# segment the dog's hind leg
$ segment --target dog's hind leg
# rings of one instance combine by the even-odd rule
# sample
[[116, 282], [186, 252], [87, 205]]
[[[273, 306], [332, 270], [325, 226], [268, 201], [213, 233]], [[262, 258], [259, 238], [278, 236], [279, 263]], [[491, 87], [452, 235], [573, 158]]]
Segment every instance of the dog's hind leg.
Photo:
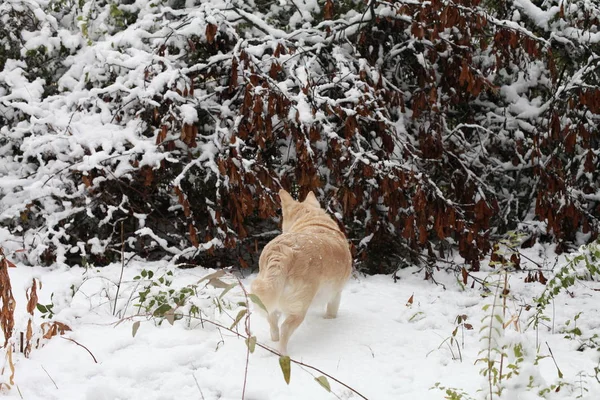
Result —
[[282, 325], [281, 330], [281, 334], [280, 351], [282, 355], [287, 355], [287, 347], [290, 337], [293, 333], [303, 321], [306, 313], [305, 311], [301, 314], [292, 314], [288, 315]]
[[336, 318], [337, 316], [341, 298], [341, 291], [338, 291], [327, 304], [326, 315], [325, 313], [325, 318], [331, 319], [332, 318]]
[[280, 337], [279, 326], [279, 319], [281, 314], [280, 311], [274, 311], [268, 314], [268, 321], [270, 326], [270, 330], [271, 338], [274, 342], [279, 341]]
[[281, 326], [280, 350], [283, 355], [287, 354], [287, 348], [288, 342], [291, 336], [304, 319], [308, 309], [314, 298], [318, 289], [318, 285], [313, 282], [293, 282], [288, 280], [288, 286], [284, 288], [283, 293], [280, 299], [281, 311], [287, 316]]

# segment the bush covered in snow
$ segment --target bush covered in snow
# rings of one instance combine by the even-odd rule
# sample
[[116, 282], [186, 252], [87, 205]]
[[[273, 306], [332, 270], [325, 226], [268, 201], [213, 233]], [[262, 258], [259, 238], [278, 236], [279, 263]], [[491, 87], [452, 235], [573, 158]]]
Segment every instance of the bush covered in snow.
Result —
[[148, 258], [174, 257], [192, 263], [255, 266], [261, 246], [277, 233], [278, 187], [293, 188], [302, 196], [312, 189], [346, 230], [360, 265], [369, 272], [385, 272], [423, 257], [443, 256], [454, 246], [474, 270], [495, 236], [514, 229], [525, 231], [531, 240], [553, 240], [564, 250], [570, 243], [596, 238], [599, 226], [600, 21], [597, 3], [550, 0], [540, 5], [527, 0], [496, 2], [434, 0], [430, 2], [340, 0], [255, 1], [236, 0], [8, 0], [0, 4], [0, 136], [0, 245], [35, 263], [110, 263], [118, 254], [123, 229], [127, 250]]

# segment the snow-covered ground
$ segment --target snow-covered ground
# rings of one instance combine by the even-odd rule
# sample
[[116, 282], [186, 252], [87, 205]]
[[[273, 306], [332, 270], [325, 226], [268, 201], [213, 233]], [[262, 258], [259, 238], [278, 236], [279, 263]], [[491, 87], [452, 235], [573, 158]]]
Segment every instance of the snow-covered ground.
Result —
[[[18, 266], [9, 270], [17, 303], [16, 331], [26, 328], [25, 291], [34, 276], [42, 282], [39, 304], [54, 303], [55, 319], [67, 323], [73, 330], [64, 334], [89, 349], [98, 362], [83, 347], [57, 336], [31, 352], [30, 359], [14, 353], [15, 387], [7, 392], [7, 398], [34, 400], [65, 399], [103, 400], [126, 399], [242, 399], [246, 356], [246, 342], [232, 333], [196, 319], [175, 321], [172, 326], [165, 320], [160, 326], [144, 317], [134, 338], [132, 334], [133, 319], [116, 324], [122, 316], [131, 316], [137, 312], [135, 297], [145, 282], [132, 279], [144, 268], [155, 271], [155, 279], [168, 268], [167, 263], [131, 263], [126, 267], [117, 305], [117, 316], [113, 316], [114, 298], [121, 269], [119, 264], [100, 269], [67, 269]], [[479, 285], [462, 291], [454, 275], [439, 271], [434, 274], [439, 285], [423, 280], [424, 272], [406, 268], [396, 283], [390, 276], [355, 276], [345, 290], [338, 319], [323, 319], [320, 310], [312, 311], [291, 339], [289, 349], [292, 358], [319, 369], [347, 384], [368, 399], [442, 399], [446, 393], [432, 388], [437, 382], [446, 387], [459, 388], [475, 398], [483, 398], [489, 390], [488, 379], [479, 373], [486, 363], [474, 361], [488, 356], [486, 335], [489, 331], [491, 308], [484, 310], [486, 304], [492, 304], [494, 296], [485, 296]], [[506, 345], [508, 360], [504, 360], [503, 373], [508, 371], [516, 345], [521, 344], [524, 353], [519, 375], [503, 380], [503, 399], [538, 399], [540, 391], [559, 381], [557, 365], [566, 384], [545, 394], [549, 399], [600, 399], [599, 349], [588, 348], [578, 351], [582, 341], [600, 332], [600, 284], [593, 281], [574, 284], [569, 293], [561, 293], [544, 314], [549, 318], [537, 329], [527, 324], [536, 309], [531, 298], [543, 290], [541, 283], [523, 283], [524, 273], [509, 277], [510, 291], [504, 321], [519, 316], [504, 328], [498, 343]], [[359, 399], [358, 395], [329, 379], [331, 394], [314, 381], [320, 372], [292, 364], [290, 385], [285, 384], [277, 356], [259, 347], [249, 357], [245, 398], [250, 400]], [[204, 280], [194, 301], [205, 310], [205, 318], [230, 327], [245, 296], [236, 286], [223, 297], [223, 313], [219, 312], [213, 300], [224, 290], [205, 286]], [[174, 288], [196, 283], [209, 269], [174, 269]], [[267, 322], [256, 313], [250, 315], [252, 334], [257, 336], [259, 342], [271, 347]], [[449, 340], [457, 327], [457, 315], [466, 315], [473, 329], [457, 329], [454, 344]], [[581, 332], [576, 339], [566, 339], [564, 330], [573, 328], [575, 316], [580, 313], [576, 323]], [[536, 341], [542, 356], [554, 355], [540, 359], [536, 366]], [[246, 287], [254, 276], [241, 279]], [[244, 320], [236, 328], [244, 334]], [[36, 312], [35, 324], [44, 322]], [[490, 271], [478, 273], [482, 279], [489, 275]], [[223, 281], [234, 282], [232, 277], [224, 276]], [[71, 284], [77, 291], [71, 299]], [[527, 390], [530, 379], [534, 388]]]

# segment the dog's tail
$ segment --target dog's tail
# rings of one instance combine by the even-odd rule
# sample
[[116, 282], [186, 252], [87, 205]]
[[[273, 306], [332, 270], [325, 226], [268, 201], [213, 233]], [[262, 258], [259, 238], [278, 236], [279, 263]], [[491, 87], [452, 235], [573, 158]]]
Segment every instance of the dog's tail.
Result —
[[257, 278], [251, 283], [251, 292], [259, 297], [261, 301], [266, 307], [268, 312], [279, 311], [279, 300], [283, 292], [285, 286], [286, 280], [285, 264], [289, 261], [290, 254], [286, 254], [286, 251], [280, 248], [267, 254], [263, 251], [264, 258], [261, 254], [260, 262], [260, 271]]

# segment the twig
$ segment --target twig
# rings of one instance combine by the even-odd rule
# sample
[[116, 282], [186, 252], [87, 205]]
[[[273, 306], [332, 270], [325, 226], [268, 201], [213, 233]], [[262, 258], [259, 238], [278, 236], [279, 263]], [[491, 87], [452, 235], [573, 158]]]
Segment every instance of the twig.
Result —
[[[291, 362], [297, 365], [305, 367], [318, 372], [348, 389], [363, 399], [368, 400], [368, 398], [363, 395], [359, 392], [341, 381], [330, 375], [318, 368], [313, 366], [294, 359], [289, 358]], [[249, 339], [243, 335], [213, 321], [209, 320], [203, 320], [206, 322], [231, 332], [235, 334], [240, 338]], [[275, 350], [258, 342], [255, 345], [273, 354], [278, 356], [282, 356], [282, 354]]]
[[557, 364], [556, 360], [550, 347], [547, 341], [545, 343], [549, 351], [551, 357], [556, 367], [558, 372], [559, 378], [562, 378], [563, 376], [562, 372]]
[[[507, 294], [506, 296], [508, 285], [508, 272], [505, 268], [504, 271], [504, 282], [503, 290], [502, 295], [503, 293], [502, 300], [502, 317], [503, 325], [506, 318], [506, 308]], [[500, 359], [499, 376], [499, 382], [503, 381], [502, 380], [502, 373], [504, 365], [504, 352], [502, 352], [501, 355]]]
[[519, 256], [524, 258], [529, 261], [535, 265], [540, 269], [543, 269], [543, 265], [537, 262], [531, 258], [524, 254], [517, 248], [513, 246], [505, 246], [509, 249], [519, 254]]
[[[308, 368], [313, 370], [325, 376], [343, 386], [363, 399], [368, 400], [369, 399], [356, 390], [332, 376], [326, 373], [318, 368], [290, 358], [291, 362], [300, 366]], [[280, 353], [261, 344], [257, 342], [257, 346], [258, 346], [274, 354], [281, 356]]]
[[116, 315], [116, 311], [119, 293], [122, 282], [125, 264], [124, 255], [124, 250], [125, 246], [124, 241], [124, 227], [122, 219], [121, 221], [121, 262], [121, 268], [120, 277], [118, 282], [117, 287], [114, 303], [113, 312], [113, 316]]
[[42, 364], [41, 367], [47, 375], [49, 378], [53, 383], [57, 390], [58, 389], [59, 389], [56, 383], [53, 378], [52, 378], [48, 372], [44, 367]]
[[251, 337], [250, 326], [250, 306], [249, 301], [248, 294], [244, 286], [239, 278], [235, 275], [234, 275], [238, 282], [238, 283], [242, 290], [244, 294], [247, 307], [247, 311], [245, 319], [245, 332], [248, 339], [246, 339], [246, 356], [245, 365], [243, 386], [242, 393], [242, 400], [244, 400], [245, 396], [247, 381], [249, 363], [250, 349], [250, 345], [249, 338]]
[[[302, 367], [301, 368], [301, 369], [310, 375], [316, 380], [318, 380], [316, 376], [310, 371]], [[339, 396], [335, 393], [332, 391], [329, 392], [334, 395], [338, 400], [342, 400], [340, 396]]]
[[17, 384], [16, 386], [17, 390], [21, 399], [25, 399], [24, 398], [21, 391], [19, 386]]
[[91, 351], [85, 346], [74, 340], [70, 338], [64, 337], [61, 338], [70, 341], [83, 348], [90, 354], [96, 364], [97, 363], [99, 362], [97, 360]]
[[375, 358], [375, 357], [374, 353], [372, 349], [369, 345], [364, 345], [363, 343], [363, 346], [367, 347], [370, 351], [373, 358]]
[[192, 375], [195, 381], [197, 387], [200, 393], [202, 400], [205, 400], [205, 398], [201, 388], [197, 379], [194, 373], [192, 373]]

